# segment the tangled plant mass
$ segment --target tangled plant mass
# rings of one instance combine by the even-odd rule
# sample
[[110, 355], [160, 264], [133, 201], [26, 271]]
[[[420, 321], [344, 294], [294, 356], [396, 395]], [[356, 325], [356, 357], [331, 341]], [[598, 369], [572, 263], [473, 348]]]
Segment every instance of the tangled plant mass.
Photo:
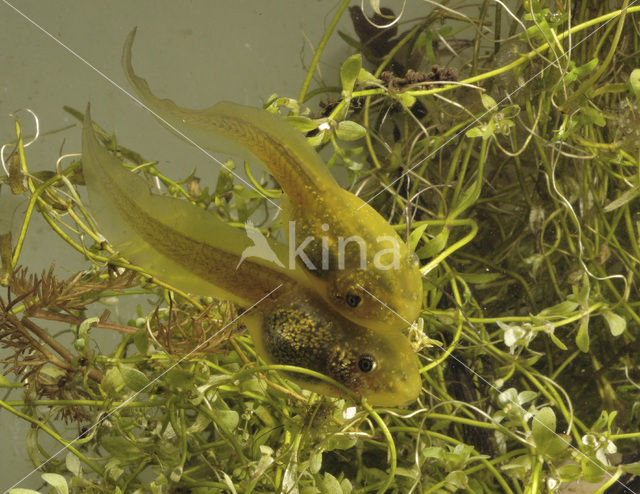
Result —
[[[17, 139], [4, 147], [0, 194], [23, 195], [28, 203], [18, 235], [0, 231], [1, 282], [10, 289], [0, 300], [0, 340], [5, 350], [3, 386], [13, 390], [0, 407], [33, 425], [24, 447], [48, 484], [93, 492], [298, 492], [302, 493], [399, 492], [554, 492], [569, 482], [601, 483], [600, 489], [633, 488], [638, 468], [638, 283], [640, 254], [638, 101], [640, 94], [638, 7], [627, 2], [546, 2], [529, 0], [507, 10], [501, 3], [483, 2], [468, 11], [444, 4], [413, 20], [371, 2], [378, 11], [371, 16], [343, 1], [318, 47], [332, 35], [343, 38], [345, 55], [334, 85], [313, 87], [313, 76], [323, 49], [316, 50], [298, 97], [270, 96], [264, 109], [287, 118], [327, 159], [327, 166], [347, 169], [349, 189], [383, 216], [419, 259], [424, 291], [420, 320], [407, 332], [420, 361], [422, 392], [417, 400], [401, 408], [372, 408], [366, 401], [329, 398], [307, 392], [282, 373], [306, 370], [261, 363], [234, 304], [177, 290], [119, 256], [100, 234], [78, 192], [84, 187], [80, 157], [38, 173], [31, 172], [29, 151], [17, 120]], [[269, 202], [282, 194], [268, 175], [247, 171], [252, 188], [233, 177], [234, 163], [224, 165], [215, 184], [203, 188], [195, 176], [173, 181], [154, 163], [121, 144], [131, 139], [98, 131], [100, 142], [143, 178], [162, 185], [164, 194], [188, 200], [238, 228], [250, 220], [268, 237], [282, 225], [268, 222]], [[86, 270], [62, 280], [56, 269], [40, 274], [18, 265], [33, 216], [40, 214], [56, 234], [87, 259]], [[137, 293], [151, 304], [139, 307], [126, 324], [117, 323], [102, 303]], [[103, 353], [94, 338], [105, 331], [122, 333], [118, 346]], [[335, 32], [336, 22], [349, 9], [353, 30]]]

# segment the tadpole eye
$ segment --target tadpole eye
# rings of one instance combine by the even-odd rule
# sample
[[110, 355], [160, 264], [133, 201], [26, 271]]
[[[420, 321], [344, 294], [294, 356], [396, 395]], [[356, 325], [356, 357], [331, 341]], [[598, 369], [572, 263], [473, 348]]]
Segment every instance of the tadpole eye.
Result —
[[359, 357], [358, 366], [361, 371], [365, 373], [369, 373], [376, 369], [377, 363], [376, 359], [370, 355], [366, 354]]
[[353, 293], [347, 293], [346, 297], [346, 301], [349, 306], [354, 308], [358, 306], [361, 302], [362, 298], [358, 295]]

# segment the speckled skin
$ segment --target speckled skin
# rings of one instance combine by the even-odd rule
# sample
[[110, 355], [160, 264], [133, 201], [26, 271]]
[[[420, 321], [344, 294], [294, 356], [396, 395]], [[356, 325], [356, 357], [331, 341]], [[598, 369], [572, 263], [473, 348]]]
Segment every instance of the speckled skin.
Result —
[[[265, 165], [287, 194], [283, 202], [283, 219], [295, 222], [295, 247], [299, 247], [306, 237], [314, 237], [313, 243], [304, 249], [313, 267], [300, 263], [301, 268], [310, 275], [316, 291], [336, 310], [352, 321], [378, 331], [395, 331], [405, 328], [418, 317], [422, 303], [422, 282], [417, 261], [392, 227], [371, 207], [355, 195], [341, 188], [329, 172], [320, 157], [301, 134], [279, 116], [257, 109], [224, 101], [204, 110], [193, 110], [180, 107], [168, 99], [161, 99], [154, 96], [145, 80], [135, 74], [131, 61], [132, 46], [135, 34], [134, 29], [125, 42], [122, 61], [125, 73], [141, 100], [160, 117], [163, 124], [178, 130], [200, 145], [211, 150], [226, 152], [254, 163], [259, 162]], [[359, 236], [367, 247], [363, 250], [364, 268], [360, 267], [360, 249], [347, 249], [345, 256], [340, 254], [339, 238], [346, 239], [354, 235]], [[388, 254], [381, 257], [382, 263], [376, 264], [376, 255], [393, 248], [397, 261], [392, 269], [379, 269], [378, 265], [389, 266], [393, 260]], [[322, 238], [327, 239], [329, 265], [322, 266]], [[356, 307], [348, 303], [355, 294], [360, 300]], [[343, 268], [337, 263], [340, 256], [345, 260]]]
[[[269, 363], [297, 365], [320, 372], [333, 378], [375, 405], [394, 406], [416, 399], [421, 386], [416, 357], [403, 334], [374, 331], [344, 318], [316, 294], [305, 273], [298, 269], [292, 270], [258, 258], [247, 258], [239, 265], [240, 254], [252, 244], [244, 231], [229, 226], [187, 201], [152, 194], [147, 183], [121, 166], [120, 162], [97, 143], [87, 111], [83, 133], [83, 168], [92, 212], [108, 240], [129, 260], [142, 267], [150, 274], [184, 291], [229, 299], [248, 309], [241, 318], [249, 330], [259, 355]], [[316, 379], [305, 378], [300, 374], [290, 374], [291, 378], [304, 387], [333, 397], [340, 394], [336, 388]], [[272, 250], [283, 261], [288, 253], [282, 244], [271, 243]], [[371, 365], [363, 371], [362, 360]]]
[[[367, 397], [371, 404], [385, 406], [398, 405], [415, 399], [421, 388], [416, 359], [404, 335], [372, 331], [349, 321], [334, 311], [321, 299], [309, 292], [305, 293], [298, 290], [283, 293], [276, 302], [259, 316], [259, 321], [251, 321], [248, 326], [259, 353], [266, 356], [266, 361], [274, 363], [286, 363], [314, 370], [331, 377], [359, 395]], [[338, 392], [315, 378], [298, 374], [288, 374], [304, 387], [320, 393], [339, 396]], [[366, 372], [360, 368], [361, 358], [371, 358], [375, 363], [374, 368]]]

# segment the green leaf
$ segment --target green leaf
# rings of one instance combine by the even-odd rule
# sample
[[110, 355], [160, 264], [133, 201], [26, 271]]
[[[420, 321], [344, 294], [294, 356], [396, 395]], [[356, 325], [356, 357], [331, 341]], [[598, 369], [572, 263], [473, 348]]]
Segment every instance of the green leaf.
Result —
[[549, 332], [548, 334], [552, 341], [556, 346], [562, 350], [567, 350], [566, 346], [553, 332]]
[[31, 489], [20, 488], [16, 488], [9, 491], [9, 494], [40, 494], [39, 492]]
[[58, 494], [69, 494], [68, 486], [65, 478], [61, 475], [53, 473], [45, 473], [41, 475], [43, 480], [49, 484], [55, 489]]
[[503, 118], [506, 119], [510, 119], [514, 118], [519, 114], [521, 109], [520, 106], [513, 104], [514, 105], [509, 105], [502, 108], [500, 112], [501, 113]]
[[416, 248], [425, 231], [429, 224], [424, 224], [419, 226], [412, 231], [409, 236], [408, 245], [410, 251], [415, 251]]
[[37, 429], [32, 428], [28, 431], [27, 435], [25, 448], [28, 456], [32, 463], [36, 465], [40, 464], [40, 452], [38, 438], [38, 433]]
[[210, 418], [204, 414], [198, 413], [195, 420], [191, 424], [186, 430], [187, 432], [192, 433], [198, 433], [202, 431], [208, 427], [211, 423]]
[[580, 465], [574, 464], [567, 464], [560, 466], [557, 470], [559, 477], [562, 482], [569, 482], [578, 479], [582, 470]]
[[426, 242], [415, 254], [421, 259], [429, 258], [433, 257], [440, 252], [446, 247], [450, 231], [448, 228], [444, 228], [440, 233], [433, 238]]
[[602, 314], [607, 324], [612, 335], [615, 337], [619, 336], [625, 332], [626, 328], [626, 320], [621, 316], [610, 310], [605, 310]]
[[301, 116], [288, 116], [285, 118], [287, 122], [291, 124], [301, 132], [305, 133], [314, 130], [318, 128], [319, 124], [318, 122], [307, 117]]
[[[349, 479], [344, 477], [340, 483], [340, 485], [342, 490], [342, 494], [350, 494], [353, 490], [353, 486]], [[412, 478], [416, 478], [415, 476]]]
[[556, 419], [555, 414], [550, 407], [545, 407], [537, 411], [532, 421], [532, 438], [536, 446], [538, 453], [542, 454], [546, 453], [551, 445], [551, 441], [556, 437]]
[[472, 128], [466, 131], [465, 135], [470, 138], [483, 137], [485, 137], [484, 125], [480, 125]]
[[549, 9], [541, 9], [533, 15], [533, 17], [529, 14], [525, 14], [525, 19], [531, 20], [535, 20], [535, 26], [532, 26], [528, 31], [531, 37], [535, 37], [543, 40], [547, 40], [554, 39], [554, 35], [550, 26], [546, 19], [548, 19]]
[[322, 452], [318, 451], [311, 456], [309, 462], [309, 471], [313, 474], [317, 473], [319, 472], [322, 465]]
[[51, 364], [46, 364], [40, 370], [41, 374], [43, 374], [56, 380], [57, 380], [66, 375], [66, 371], [55, 365]]
[[519, 393], [517, 401], [521, 405], [525, 404], [535, 399], [538, 395], [538, 393], [534, 391], [528, 390], [526, 390]]
[[416, 97], [411, 94], [407, 92], [402, 92], [404, 93], [399, 93], [395, 95], [395, 97], [401, 105], [402, 105], [406, 108], [410, 108], [414, 105], [416, 101]]
[[346, 120], [348, 121], [340, 121], [336, 129], [336, 136], [340, 139], [346, 141], [354, 141], [363, 138], [366, 134], [366, 129], [362, 126], [355, 122]]
[[371, 73], [363, 68], [361, 68], [358, 74], [357, 78], [357, 82], [361, 84], [374, 83], [381, 84], [382, 82], [381, 80], [377, 78]]
[[126, 462], [134, 461], [140, 459], [143, 455], [142, 451], [136, 445], [122, 437], [116, 436], [108, 436], [101, 438], [100, 443], [110, 454], [119, 459]]
[[266, 426], [271, 427], [276, 427], [277, 423], [276, 420], [271, 413], [268, 408], [260, 404], [254, 411], [254, 413]]
[[544, 318], [551, 316], [566, 316], [573, 312], [577, 308], [579, 304], [577, 302], [568, 300], [555, 305], [544, 309], [538, 313], [538, 317]]
[[629, 79], [629, 84], [633, 93], [635, 94], [636, 99], [640, 100], [640, 69], [636, 67], [631, 73]]
[[502, 469], [509, 472], [513, 475], [517, 475], [523, 477], [526, 473], [531, 471], [533, 462], [534, 462], [534, 457], [527, 454], [519, 456], [512, 460], [502, 467]]
[[344, 163], [349, 170], [353, 172], [356, 172], [362, 169], [363, 165], [361, 162], [353, 160], [342, 155], [342, 159]]
[[326, 444], [325, 451], [344, 450], [352, 448], [358, 442], [355, 438], [342, 434], [335, 434], [330, 437]]
[[92, 325], [93, 324], [99, 322], [99, 317], [93, 317], [84, 320], [78, 327], [77, 338], [75, 339], [73, 344], [75, 349], [81, 354], [87, 347], [89, 342], [89, 331]]
[[573, 68], [569, 73], [565, 75], [565, 81], [568, 83], [583, 78], [597, 67], [598, 63], [598, 58], [594, 58], [587, 63], [579, 67]]
[[589, 350], [589, 338], [588, 327], [589, 319], [588, 315], [581, 317], [579, 328], [576, 337], [576, 343], [578, 347], [582, 352], [587, 353]]
[[181, 465], [177, 465], [171, 472], [169, 476], [169, 479], [173, 482], [179, 482], [183, 474], [183, 466]]
[[594, 461], [587, 457], [581, 460], [582, 472], [581, 480], [590, 483], [595, 483], [601, 481], [606, 471], [598, 463], [594, 463]]
[[325, 472], [324, 476], [318, 486], [322, 494], [341, 494], [343, 493], [341, 485], [335, 477], [329, 473]]
[[94, 323], [98, 323], [101, 319], [97, 317], [93, 317], [91, 318], [86, 319], [79, 325], [78, 330], [78, 334], [80, 338], [86, 338], [88, 334], [89, 331]]
[[356, 81], [362, 66], [362, 60], [361, 55], [357, 53], [348, 58], [342, 65], [340, 71], [341, 84], [343, 89], [342, 94], [345, 99], [350, 98]]
[[475, 182], [471, 185], [463, 192], [458, 204], [456, 205], [455, 209], [451, 214], [452, 217], [458, 217], [461, 213], [474, 204], [479, 197], [481, 190], [481, 185], [482, 177], [478, 177]]
[[607, 422], [607, 430], [610, 434], [612, 424], [616, 417], [618, 413], [617, 411], [612, 411], [609, 415]]
[[602, 113], [592, 108], [588, 107], [583, 107], [577, 115], [579, 123], [586, 124], [593, 124], [600, 127], [604, 127], [606, 124], [606, 120]]
[[236, 490], [232, 480], [226, 472], [222, 472], [224, 484], [225, 483], [229, 489], [230, 494], [237, 494], [237, 490]]
[[414, 464], [413, 468], [409, 468], [399, 467], [396, 470], [396, 475], [408, 478], [409, 479], [414, 479], [421, 474], [418, 468]]
[[171, 369], [166, 373], [165, 377], [167, 383], [173, 387], [180, 388], [186, 388], [192, 385], [195, 379], [192, 373], [180, 367], [176, 366]]
[[485, 109], [492, 111], [497, 109], [497, 104], [495, 100], [489, 95], [485, 93], [481, 93], [481, 100], [483, 105]]
[[106, 371], [104, 376], [101, 382], [101, 386], [103, 390], [107, 393], [111, 395], [115, 395], [124, 383], [122, 376], [120, 372], [117, 367], [111, 367]]
[[474, 284], [480, 284], [489, 283], [502, 278], [504, 276], [500, 273], [461, 273], [460, 275], [463, 280], [469, 283]]
[[113, 457], [109, 459], [105, 465], [104, 469], [107, 479], [117, 480], [124, 474], [124, 470], [121, 467], [121, 461], [117, 458]]
[[603, 410], [600, 414], [600, 415], [596, 420], [591, 427], [592, 432], [599, 432], [603, 431], [608, 421], [608, 417], [609, 415], [607, 411]]
[[82, 473], [82, 465], [80, 460], [73, 452], [68, 452], [65, 458], [65, 465], [68, 471], [72, 473], [76, 476], [80, 476]]
[[338, 29], [338, 34], [347, 45], [352, 47], [359, 51], [364, 51], [365, 47], [359, 41], [354, 38], [351, 37], [342, 31]]
[[627, 473], [630, 473], [636, 475], [640, 475], [640, 462], [636, 462], [629, 464], [625, 465], [621, 465], [622, 470]]
[[135, 334], [133, 338], [134, 344], [141, 355], [147, 355], [149, 348], [149, 338], [147, 333], [146, 328], [143, 328], [138, 330]]
[[150, 382], [146, 375], [140, 371], [132, 367], [123, 365], [119, 367], [119, 369], [124, 383], [127, 387], [136, 392], [142, 391]]
[[425, 54], [430, 63], [433, 65], [437, 63], [437, 58], [435, 54], [434, 47], [434, 35], [431, 30], [426, 26], [424, 31], [419, 37], [418, 41], [424, 46], [425, 50]]
[[320, 490], [317, 487], [309, 485], [304, 487], [300, 490], [300, 494], [320, 494]]
[[321, 131], [314, 135], [309, 137], [307, 137], [307, 140], [310, 145], [314, 147], [320, 146], [324, 141], [328, 140], [328, 136], [329, 134], [325, 131]]
[[283, 107], [288, 109], [292, 111], [296, 115], [300, 113], [300, 103], [296, 100], [291, 98], [285, 97], [276, 97], [276, 99], [270, 102], [267, 107], [266, 110], [276, 114], [279, 113], [279, 108]]
[[449, 483], [453, 485], [458, 489], [466, 489], [468, 485], [468, 477], [464, 472], [460, 471], [453, 471], [448, 474], [445, 479], [445, 482]]
[[214, 409], [213, 412], [216, 418], [216, 423], [223, 429], [227, 432], [230, 433], [234, 432], [239, 422], [239, 416], [237, 412], [233, 410], [228, 410]]
[[226, 160], [224, 166], [220, 168], [216, 185], [214, 193], [215, 196], [222, 197], [233, 188], [233, 175], [231, 171], [235, 168], [235, 164], [233, 160]]
[[443, 448], [441, 447], [431, 446], [433, 447], [427, 447], [423, 449], [422, 454], [425, 458], [434, 458], [441, 459], [443, 456]]
[[243, 223], [247, 220], [248, 216], [248, 211], [246, 202], [242, 196], [237, 188], [234, 191], [234, 198], [236, 206], [238, 217], [238, 221]]
[[570, 436], [561, 435], [557, 435], [550, 440], [546, 449], [546, 455], [552, 458], [556, 458], [563, 454], [566, 449], [570, 447]]
[[509, 135], [511, 131], [511, 128], [515, 126], [515, 122], [509, 119], [498, 119], [494, 118], [495, 129], [495, 133], [503, 135]]
[[640, 187], [637, 185], [629, 189], [624, 192], [618, 197], [605, 206], [604, 209], [605, 212], [610, 212], [630, 202], [634, 199], [640, 195]]

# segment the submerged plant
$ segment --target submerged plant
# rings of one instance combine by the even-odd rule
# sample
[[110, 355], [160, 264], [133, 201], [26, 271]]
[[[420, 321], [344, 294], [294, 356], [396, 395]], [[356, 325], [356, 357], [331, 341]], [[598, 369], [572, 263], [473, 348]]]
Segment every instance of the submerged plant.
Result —
[[[0, 340], [7, 351], [0, 385], [13, 393], [0, 406], [32, 424], [25, 449], [53, 488], [93, 492], [298, 492], [303, 493], [396, 492], [554, 492], [563, 483], [579, 480], [622, 486], [638, 473], [638, 361], [640, 230], [639, 48], [638, 7], [627, 2], [546, 2], [530, 0], [509, 11], [502, 3], [482, 2], [476, 12], [442, 5], [418, 20], [409, 20], [371, 2], [376, 12], [370, 19], [357, 7], [349, 7], [355, 34], [338, 33], [356, 53], [346, 58], [333, 85], [324, 83], [309, 91], [322, 50], [317, 50], [298, 98], [271, 96], [264, 109], [284, 116], [314, 145], [328, 150], [328, 165], [347, 169], [350, 189], [382, 214], [420, 259], [425, 291], [421, 319], [408, 331], [422, 364], [423, 391], [418, 401], [401, 408], [373, 408], [365, 402], [325, 398], [305, 391], [277, 371], [306, 372], [302, 369], [260, 364], [236, 308], [228, 302], [190, 296], [152, 277], [116, 254], [100, 234], [78, 192], [83, 186], [80, 156], [62, 159], [49, 172], [31, 173], [18, 120], [16, 141], [3, 154], [2, 192], [28, 197], [28, 206], [17, 239], [0, 231], [1, 282], [9, 288], [0, 301]], [[203, 188], [194, 174], [174, 182], [148, 161], [104, 132], [99, 137], [113, 153], [166, 194], [188, 200], [234, 226], [269, 215], [267, 200], [281, 194], [270, 178], [247, 171], [252, 187], [235, 182], [233, 161], [224, 165], [214, 186]], [[31, 220], [37, 214], [88, 262], [84, 271], [61, 281], [54, 268], [40, 275], [18, 265]], [[145, 300], [126, 325], [113, 322], [105, 305], [134, 294]], [[123, 335], [114, 349], [105, 349], [95, 334], [107, 331]], [[319, 46], [323, 46], [350, 3], [344, 1]], [[281, 226], [265, 221], [257, 226], [268, 236]], [[44, 445], [43, 435], [54, 439], [65, 452]]]

